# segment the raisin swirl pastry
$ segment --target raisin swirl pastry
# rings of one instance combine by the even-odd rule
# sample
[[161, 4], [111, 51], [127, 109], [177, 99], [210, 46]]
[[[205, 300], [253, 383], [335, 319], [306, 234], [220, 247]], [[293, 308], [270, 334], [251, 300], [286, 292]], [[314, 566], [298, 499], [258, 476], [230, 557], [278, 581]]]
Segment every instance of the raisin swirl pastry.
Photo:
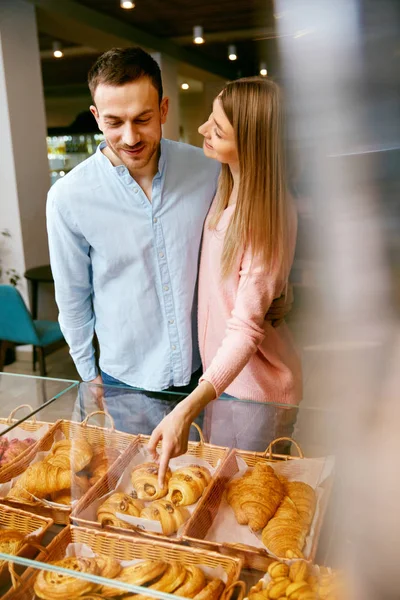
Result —
[[[69, 575], [47, 571], [40, 571], [34, 583], [34, 591], [37, 596], [44, 600], [67, 600], [89, 594], [94, 591], [97, 585], [89, 581], [77, 578], [73, 574]], [[58, 561], [50, 563], [51, 564], [77, 572], [99, 575], [99, 568], [94, 558], [73, 557], [69, 557]]]
[[164, 535], [169, 536], [176, 532], [179, 528], [189, 517], [189, 513], [187, 509], [174, 506], [170, 501], [162, 499], [153, 502], [141, 511], [140, 517], [147, 519], [160, 521], [162, 529]]
[[142, 501], [133, 498], [126, 493], [116, 492], [107, 498], [99, 507], [97, 511], [97, 520], [101, 523], [102, 527], [108, 526], [121, 527], [128, 527], [129, 524], [119, 519], [116, 515], [117, 512], [126, 514], [135, 517], [139, 517], [144, 505]]
[[203, 467], [195, 465], [190, 466], [178, 469], [173, 473], [168, 485], [169, 490], [168, 499], [176, 506], [187, 506], [195, 503], [200, 498], [211, 479], [211, 475], [207, 469]]
[[134, 488], [139, 499], [147, 501], [156, 500], [162, 498], [168, 494], [168, 483], [171, 477], [171, 471], [168, 467], [164, 481], [164, 486], [161, 488], [158, 483], [158, 477], [159, 465], [156, 463], [143, 463], [134, 468], [131, 474], [131, 481]]

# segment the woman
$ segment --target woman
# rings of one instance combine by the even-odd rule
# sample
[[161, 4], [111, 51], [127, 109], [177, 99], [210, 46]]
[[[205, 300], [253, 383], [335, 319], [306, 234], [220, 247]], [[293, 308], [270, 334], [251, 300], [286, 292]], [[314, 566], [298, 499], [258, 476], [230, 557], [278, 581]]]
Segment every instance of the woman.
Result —
[[[214, 101], [212, 115], [198, 130], [205, 137], [203, 148], [206, 155], [223, 163], [217, 193], [205, 224], [199, 278], [199, 340], [204, 372], [197, 388], [166, 417], [153, 432], [148, 447], [155, 457], [158, 440], [163, 439], [159, 473], [162, 481], [169, 459], [186, 451], [190, 424], [206, 406], [206, 426], [211, 432], [211, 442], [224, 444], [227, 431], [231, 437], [235, 422], [245, 429], [248, 443], [262, 436], [265, 444], [267, 427], [270, 431], [270, 439], [280, 434], [277, 422], [271, 423], [271, 414], [277, 415], [275, 407], [250, 413], [254, 404], [238, 403], [235, 398], [263, 403], [271, 402], [294, 406], [301, 400], [301, 372], [299, 360], [285, 322], [275, 328], [264, 319], [271, 304], [287, 287], [288, 277], [294, 254], [297, 226], [296, 212], [286, 190], [283, 142], [282, 105], [279, 87], [267, 78], [247, 78], [230, 83]], [[224, 392], [233, 398], [225, 402], [211, 403]], [[231, 420], [236, 407], [240, 407], [235, 420]]]

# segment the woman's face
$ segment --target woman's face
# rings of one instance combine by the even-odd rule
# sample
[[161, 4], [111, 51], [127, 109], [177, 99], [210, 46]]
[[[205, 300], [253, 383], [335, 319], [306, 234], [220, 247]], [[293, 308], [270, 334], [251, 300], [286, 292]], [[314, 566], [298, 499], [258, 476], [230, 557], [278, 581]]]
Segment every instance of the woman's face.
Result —
[[204, 136], [203, 150], [206, 156], [214, 159], [231, 166], [237, 165], [239, 161], [233, 128], [223, 110], [219, 97], [214, 100], [213, 107], [213, 111], [206, 122], [200, 126], [198, 130], [200, 134]]

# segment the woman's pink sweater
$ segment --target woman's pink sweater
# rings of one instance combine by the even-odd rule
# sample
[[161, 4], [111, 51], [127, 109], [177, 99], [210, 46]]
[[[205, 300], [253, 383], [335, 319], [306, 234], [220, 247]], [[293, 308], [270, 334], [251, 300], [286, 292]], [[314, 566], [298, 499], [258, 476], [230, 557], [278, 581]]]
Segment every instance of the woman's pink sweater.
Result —
[[[209, 230], [210, 216], [214, 209], [214, 204], [205, 223], [202, 247], [199, 280], [199, 302], [198, 317], [200, 350], [204, 372], [202, 379], [212, 383], [218, 396], [225, 392], [237, 398], [263, 402], [298, 404], [301, 399], [302, 382], [300, 361], [286, 323], [275, 328], [264, 318], [273, 300], [281, 295], [286, 286], [288, 273], [282, 273], [280, 269], [267, 273], [255, 258], [250, 270], [251, 258], [250, 252], [245, 252], [238, 258], [235, 270], [226, 280], [221, 280], [220, 267], [225, 234], [235, 208], [233, 204], [224, 211], [216, 230]], [[293, 260], [297, 231], [297, 215], [293, 208], [289, 230], [290, 267]]]

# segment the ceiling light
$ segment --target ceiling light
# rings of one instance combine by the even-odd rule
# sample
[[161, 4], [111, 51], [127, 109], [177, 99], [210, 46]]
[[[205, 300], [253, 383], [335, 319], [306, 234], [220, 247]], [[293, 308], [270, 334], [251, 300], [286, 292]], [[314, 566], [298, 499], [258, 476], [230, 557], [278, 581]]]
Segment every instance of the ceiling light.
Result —
[[268, 74], [267, 66], [265, 62], [262, 62], [260, 65], [260, 75], [264, 77], [266, 77]]
[[201, 26], [194, 26], [193, 31], [193, 40], [195, 44], [203, 44], [205, 40], [204, 41], [203, 32], [203, 27]]
[[190, 86], [189, 85], [189, 84], [185, 82], [181, 84], [181, 89], [184, 90], [188, 90]]
[[120, 3], [121, 8], [126, 9], [132, 9], [135, 7], [135, 3], [133, 1], [127, 0], [121, 0]]
[[61, 58], [65, 55], [64, 54], [61, 48], [62, 48], [61, 43], [57, 41], [54, 41], [52, 45], [53, 50], [53, 54], [55, 58]]
[[236, 47], [235, 45], [229, 45], [228, 48], [228, 56], [229, 60], [233, 61], [237, 60], [237, 56]]

